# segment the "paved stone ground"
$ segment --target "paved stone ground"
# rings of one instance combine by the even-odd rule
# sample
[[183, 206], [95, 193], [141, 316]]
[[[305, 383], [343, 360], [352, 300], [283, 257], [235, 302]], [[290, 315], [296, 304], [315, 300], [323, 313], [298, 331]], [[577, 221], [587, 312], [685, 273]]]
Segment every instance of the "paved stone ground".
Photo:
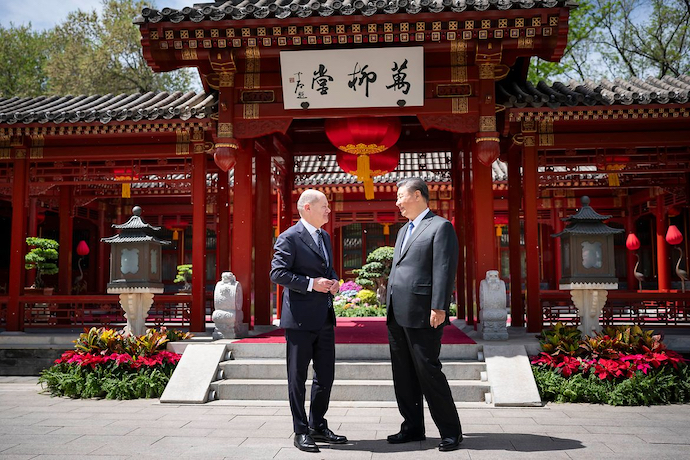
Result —
[[333, 405], [328, 413], [329, 425], [337, 433], [347, 435], [350, 441], [347, 445], [324, 447], [319, 454], [302, 453], [292, 446], [291, 420], [287, 403], [218, 401], [204, 405], [162, 405], [156, 400], [112, 401], [104, 400], [71, 400], [40, 394], [34, 377], [1, 377], [0, 382], [0, 460], [23, 459], [200, 459], [210, 460], [235, 459], [411, 459], [439, 458], [458, 459], [690, 459], [690, 405], [620, 408], [593, 405], [549, 404], [542, 408], [494, 408], [482, 405], [463, 405], [458, 408], [465, 435], [463, 449], [449, 453], [437, 452], [438, 432], [429, 417], [427, 421], [427, 441], [394, 446], [385, 441], [385, 436], [397, 431], [401, 420], [396, 408], [390, 405], [355, 403]]

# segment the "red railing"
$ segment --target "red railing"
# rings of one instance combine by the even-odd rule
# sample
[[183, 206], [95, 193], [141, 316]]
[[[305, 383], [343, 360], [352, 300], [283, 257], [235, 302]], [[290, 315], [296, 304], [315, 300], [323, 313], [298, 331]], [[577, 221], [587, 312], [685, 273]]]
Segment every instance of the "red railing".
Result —
[[[603, 308], [600, 320], [603, 325], [637, 325], [649, 328], [660, 327], [690, 327], [690, 293], [674, 292], [642, 291], [635, 292], [619, 291], [609, 291], [607, 301]], [[569, 291], [540, 291], [540, 300], [543, 314], [544, 326], [549, 327], [560, 321], [566, 324], [573, 325], [579, 324], [578, 312], [572, 302]]]
[[[26, 295], [19, 299], [24, 308], [24, 327], [64, 327], [121, 326], [127, 323], [120, 305], [118, 296], [114, 295], [49, 296], [39, 295]], [[192, 296], [188, 294], [181, 295], [155, 295], [153, 304], [147, 318], [147, 324], [153, 326], [169, 325], [174, 326], [189, 326]]]

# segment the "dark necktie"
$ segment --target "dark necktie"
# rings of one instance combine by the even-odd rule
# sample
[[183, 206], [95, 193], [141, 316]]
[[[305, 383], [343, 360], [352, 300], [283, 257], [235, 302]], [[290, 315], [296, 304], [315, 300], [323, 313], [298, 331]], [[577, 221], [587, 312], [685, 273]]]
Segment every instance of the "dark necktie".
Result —
[[317, 229], [316, 232], [318, 236], [319, 243], [319, 247], [321, 254], [328, 263], [328, 258], [326, 254], [325, 248], [324, 239], [321, 229]]
[[[328, 264], [328, 258], [326, 254], [323, 234], [321, 230], [317, 228], [316, 232], [318, 236], [319, 244], [319, 248], [322, 255]], [[327, 299], [329, 310], [333, 305], [332, 296], [328, 292]]]

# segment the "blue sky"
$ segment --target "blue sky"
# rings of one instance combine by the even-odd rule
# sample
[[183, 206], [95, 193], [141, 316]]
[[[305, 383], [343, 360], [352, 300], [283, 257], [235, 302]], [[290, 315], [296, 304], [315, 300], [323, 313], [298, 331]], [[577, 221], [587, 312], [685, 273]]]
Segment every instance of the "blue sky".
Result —
[[[48, 29], [65, 20], [69, 12], [79, 9], [87, 11], [94, 10], [101, 10], [101, 0], [25, 0], [21, 1], [5, 0], [0, 0], [0, 26], [7, 28], [12, 23], [16, 25], [31, 24], [34, 29], [41, 30]], [[200, 2], [196, 0], [159, 0], [149, 2], [157, 5], [161, 8], [168, 7], [179, 9]]]

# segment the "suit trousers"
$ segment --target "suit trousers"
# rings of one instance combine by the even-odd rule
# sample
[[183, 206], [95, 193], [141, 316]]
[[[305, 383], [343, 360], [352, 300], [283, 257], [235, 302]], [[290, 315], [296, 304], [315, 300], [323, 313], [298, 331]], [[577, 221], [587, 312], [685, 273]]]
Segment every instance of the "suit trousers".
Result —
[[[334, 326], [329, 318], [320, 330], [310, 331], [294, 329], [286, 329], [288, 385], [289, 402], [293, 419], [294, 434], [308, 434], [308, 428], [322, 429], [327, 427], [327, 421], [324, 417], [328, 408], [331, 390], [334, 379], [335, 365], [335, 349]], [[313, 380], [311, 390], [311, 402], [308, 420], [305, 409], [305, 385], [309, 364], [313, 360]]]
[[404, 420], [400, 431], [416, 434], [424, 434], [423, 396], [426, 398], [432, 418], [437, 426], [442, 438], [459, 436], [462, 432], [458, 415], [448, 382], [441, 369], [442, 365], [439, 358], [443, 328], [405, 328], [396, 323], [392, 308], [389, 313], [388, 329], [395, 394], [400, 412]]

